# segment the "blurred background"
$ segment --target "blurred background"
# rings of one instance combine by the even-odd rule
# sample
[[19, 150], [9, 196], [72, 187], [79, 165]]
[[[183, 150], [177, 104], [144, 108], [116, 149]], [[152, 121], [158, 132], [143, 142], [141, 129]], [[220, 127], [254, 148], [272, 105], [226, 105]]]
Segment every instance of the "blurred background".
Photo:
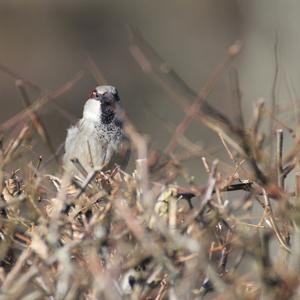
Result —
[[[199, 91], [215, 67], [224, 59], [228, 47], [237, 40], [243, 40], [243, 51], [233, 64], [238, 71], [243, 99], [243, 110], [248, 121], [251, 117], [253, 102], [262, 97], [269, 103], [271, 99], [275, 73], [278, 73], [276, 85], [276, 103], [279, 108], [292, 106], [292, 99], [297, 100], [299, 73], [299, 15], [300, 3], [293, 0], [278, 1], [272, 0], [184, 0], [145, 1], [139, 0], [126, 1], [74, 0], [44, 1], [30, 0], [24, 1], [10, 0], [0, 2], [0, 63], [39, 86], [44, 92], [55, 90], [74, 77], [77, 72], [83, 70], [83, 76], [71, 90], [54, 100], [55, 106], [48, 104], [39, 113], [49, 130], [50, 138], [55, 148], [64, 141], [66, 130], [81, 114], [85, 99], [96, 84], [95, 70], [101, 73], [108, 83], [118, 88], [128, 114], [138, 131], [149, 136], [153, 147], [157, 149], [164, 149], [168, 142], [175, 127], [184, 116], [182, 109], [162, 87], [162, 86], [141, 68], [130, 52], [130, 33], [127, 26], [136, 27], [147, 42], [179, 75], [193, 90]], [[15, 85], [15, 79], [6, 72], [0, 72], [0, 122], [5, 121], [24, 108], [19, 92]], [[232, 94], [228, 72], [225, 72], [207, 101], [230, 117], [237, 113]], [[215, 133], [194, 122], [188, 132], [188, 137], [218, 158], [227, 159], [224, 149]], [[32, 159], [36, 159], [41, 154], [47, 154], [48, 148], [38, 141], [31, 150]], [[193, 173], [203, 169], [200, 159], [187, 164]], [[281, 122], [287, 122], [291, 117], [290, 110], [282, 109]], [[29, 88], [30, 100], [34, 101], [40, 94]], [[276, 46], [278, 64], [276, 69]]]

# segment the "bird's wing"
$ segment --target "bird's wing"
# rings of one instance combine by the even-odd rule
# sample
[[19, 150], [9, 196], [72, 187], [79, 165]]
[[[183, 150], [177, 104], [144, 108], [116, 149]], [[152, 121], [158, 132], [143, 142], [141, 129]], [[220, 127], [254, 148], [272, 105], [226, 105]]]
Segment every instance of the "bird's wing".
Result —
[[68, 163], [70, 159], [71, 159], [74, 152], [74, 149], [73, 149], [76, 143], [75, 144], [75, 139], [78, 134], [79, 130], [78, 126], [74, 125], [76, 126], [73, 126], [68, 129], [66, 138], [65, 143], [65, 147], [64, 162], [67, 163]]
[[125, 170], [129, 162], [131, 151], [131, 147], [130, 140], [125, 136], [123, 136], [119, 146], [117, 150], [113, 151], [112, 155], [110, 159], [110, 163], [106, 166], [105, 170], [110, 169], [111, 169], [117, 165], [121, 167], [121, 169]]

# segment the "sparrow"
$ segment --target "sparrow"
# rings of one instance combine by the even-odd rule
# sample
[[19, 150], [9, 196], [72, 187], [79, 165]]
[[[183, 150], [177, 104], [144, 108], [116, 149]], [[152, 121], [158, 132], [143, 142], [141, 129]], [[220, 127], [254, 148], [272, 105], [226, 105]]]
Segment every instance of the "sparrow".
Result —
[[106, 170], [110, 169], [116, 164], [125, 169], [128, 163], [130, 152], [129, 141], [123, 129], [124, 117], [121, 101], [118, 91], [114, 86], [107, 85], [97, 86], [91, 93], [84, 106], [82, 118], [78, 121], [76, 125], [69, 128], [67, 132], [65, 143], [65, 152], [63, 158], [63, 162], [65, 170], [75, 173], [79, 173], [74, 164], [75, 159], [84, 169], [88, 173], [95, 169]]

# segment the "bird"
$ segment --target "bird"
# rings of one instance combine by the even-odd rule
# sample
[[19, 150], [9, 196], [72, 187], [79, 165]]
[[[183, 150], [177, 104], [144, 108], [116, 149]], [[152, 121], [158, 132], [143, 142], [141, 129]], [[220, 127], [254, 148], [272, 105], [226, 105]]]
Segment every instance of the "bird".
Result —
[[130, 153], [130, 145], [129, 140], [125, 133], [123, 128], [124, 122], [124, 112], [118, 91], [115, 86], [105, 85], [94, 88], [84, 105], [82, 117], [76, 124], [68, 129], [65, 144], [65, 152], [63, 158], [63, 164], [65, 171], [69, 171], [73, 174], [78, 174], [78, 165], [77, 169], [74, 163], [75, 160], [84, 169], [85, 175], [94, 170], [110, 170], [114, 165], [118, 165], [124, 170], [128, 164]]

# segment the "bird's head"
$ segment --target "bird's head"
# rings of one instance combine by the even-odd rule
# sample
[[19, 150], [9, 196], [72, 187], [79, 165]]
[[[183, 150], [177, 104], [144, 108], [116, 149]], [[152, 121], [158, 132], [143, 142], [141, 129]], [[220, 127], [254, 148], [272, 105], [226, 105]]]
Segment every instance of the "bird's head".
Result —
[[90, 119], [96, 121], [100, 121], [104, 124], [110, 124], [113, 120], [116, 114], [118, 109], [120, 109], [120, 100], [117, 89], [115, 87], [107, 85], [102, 86], [97, 86], [92, 92], [84, 107], [83, 118]]

